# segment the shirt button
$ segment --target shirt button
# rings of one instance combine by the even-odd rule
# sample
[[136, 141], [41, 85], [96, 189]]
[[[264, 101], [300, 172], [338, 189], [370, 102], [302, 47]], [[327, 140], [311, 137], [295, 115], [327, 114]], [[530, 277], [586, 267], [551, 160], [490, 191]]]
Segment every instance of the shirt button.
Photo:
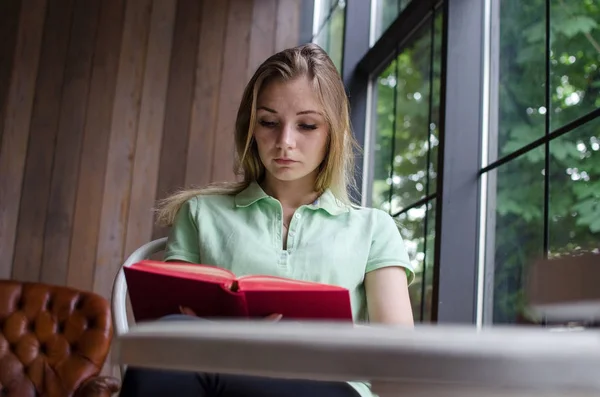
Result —
[[296, 213], [295, 216], [296, 219], [300, 219], [301, 218], [301, 214], [300, 213]]
[[291, 231], [288, 233], [289, 237], [293, 237], [295, 234], [295, 233]]

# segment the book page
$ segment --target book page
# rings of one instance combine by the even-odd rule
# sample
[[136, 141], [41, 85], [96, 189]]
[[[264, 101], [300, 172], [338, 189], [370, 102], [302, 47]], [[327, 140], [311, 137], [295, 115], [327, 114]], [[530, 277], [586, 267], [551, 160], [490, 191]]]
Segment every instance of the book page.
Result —
[[243, 276], [237, 279], [241, 290], [310, 290], [314, 291], [331, 290], [345, 290], [343, 287], [313, 282], [285, 278], [281, 277], [271, 276], [251, 275], [253, 276]]
[[231, 272], [225, 269], [214, 266], [207, 265], [171, 262], [143, 261], [133, 265], [134, 268], [143, 268], [158, 269], [174, 273], [179, 273], [196, 274], [210, 276], [225, 280], [231, 280], [235, 278], [235, 275]]

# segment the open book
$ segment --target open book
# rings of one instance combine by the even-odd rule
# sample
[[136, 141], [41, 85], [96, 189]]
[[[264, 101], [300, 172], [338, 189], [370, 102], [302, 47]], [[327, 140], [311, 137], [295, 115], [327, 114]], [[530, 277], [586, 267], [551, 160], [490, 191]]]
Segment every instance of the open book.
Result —
[[225, 318], [236, 317], [255, 318], [264, 317], [274, 314], [281, 314], [283, 319], [336, 320], [345, 320], [352, 321], [352, 315], [349, 291], [342, 287], [324, 284], [263, 275], [237, 277], [228, 270], [208, 265], [165, 262], [145, 260], [124, 268], [125, 276], [134, 317], [137, 322], [156, 319], [166, 315], [180, 313], [180, 306], [191, 308], [200, 318]]

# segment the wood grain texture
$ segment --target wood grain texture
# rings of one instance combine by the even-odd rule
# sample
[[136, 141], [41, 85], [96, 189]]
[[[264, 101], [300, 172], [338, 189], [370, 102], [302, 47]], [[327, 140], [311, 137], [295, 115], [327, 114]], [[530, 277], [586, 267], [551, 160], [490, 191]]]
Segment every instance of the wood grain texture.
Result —
[[263, 0], [254, 2], [251, 26], [247, 73], [247, 80], [250, 80], [256, 70], [269, 56], [273, 55], [275, 46], [275, 39], [277, 16], [277, 0]]
[[129, 253], [148, 240], [166, 234], [167, 230], [155, 227], [151, 210], [156, 200], [179, 188], [232, 178], [234, 124], [242, 90], [259, 63], [275, 51], [277, 34], [284, 32], [289, 37], [296, 36], [286, 18], [294, 19], [278, 0], [168, 0], [0, 0], [0, 207], [0, 277], [42, 281], [95, 291], [108, 298], [117, 269]]
[[21, 5], [18, 33], [10, 84], [5, 107], [4, 124], [0, 154], [0, 278], [7, 278], [11, 277], [18, 219], [27, 148], [40, 54], [46, 7], [46, 0], [22, 0]]
[[300, 20], [301, 0], [278, 0], [277, 20], [276, 23], [277, 27], [275, 37], [275, 51], [277, 52], [289, 48], [297, 46], [299, 42]]
[[[228, 16], [227, 28], [223, 58], [223, 74], [219, 90], [220, 94], [217, 117], [217, 124], [215, 137], [211, 181], [231, 181], [236, 179], [233, 170], [235, 120], [242, 95], [246, 82], [252, 14], [252, 3], [245, 0], [230, 0], [230, 9]], [[223, 163], [222, 159], [230, 159], [230, 164]]]
[[146, 67], [144, 75], [144, 82], [134, 159], [133, 174], [125, 243], [125, 256], [129, 255], [136, 249], [150, 240], [152, 236], [155, 200], [164, 122], [167, 85], [169, 77], [170, 58], [176, 9], [177, 3], [172, 1], [154, 0], [146, 59]]
[[76, 0], [64, 81], [57, 138], [56, 142], [54, 166], [52, 172], [50, 195], [45, 233], [44, 252], [40, 280], [45, 283], [64, 285], [67, 281], [69, 251], [73, 229], [73, 220], [84, 128], [85, 126], [89, 84], [100, 5], [100, 0]]
[[[196, 60], [198, 49], [199, 34], [202, 6], [202, 2], [195, 0], [179, 0], [177, 10], [171, 55], [168, 89], [167, 93], [163, 137], [161, 145], [160, 164], [156, 194], [156, 198], [163, 198], [177, 189], [184, 187], [187, 158], [187, 147], [189, 136], [192, 98], [195, 81]], [[156, 239], [167, 235], [167, 229], [154, 224], [152, 239]]]
[[101, 7], [94, 49], [94, 55], [86, 113], [86, 123], [83, 129], [83, 135], [73, 223], [73, 232], [70, 247], [68, 263], [67, 285], [84, 290], [92, 290], [102, 204], [109, 137], [111, 128], [112, 107], [116, 86], [116, 81], [124, 14], [124, 0], [101, 0]]
[[214, 138], [217, 128], [219, 97], [219, 92], [221, 84], [223, 61], [223, 52], [229, 4], [229, 0], [218, 1], [204, 1], [202, 15], [194, 93], [188, 147], [185, 182], [186, 186], [193, 185], [202, 186], [211, 182]]
[[17, 35], [21, 0], [4, 0], [0, 2], [0, 36], [3, 40], [0, 40], [0, 150], [2, 143], [2, 138], [4, 127], [3, 123], [8, 89], [10, 82]]
[[47, 14], [42, 41], [42, 45], [35, 91], [35, 97], [32, 112], [28, 146], [22, 192], [12, 277], [16, 280], [38, 282], [41, 271], [47, 208], [54, 155], [54, 151], [47, 148], [54, 148], [58, 127], [63, 79], [70, 33], [71, 18], [74, 0], [49, 0]]
[[133, 164], [145, 65], [147, 44], [152, 4], [151, 0], [129, 0], [126, 4], [126, 10], [113, 111], [104, 188], [94, 280], [94, 291], [108, 299], [116, 272], [122, 262], [129, 207]]

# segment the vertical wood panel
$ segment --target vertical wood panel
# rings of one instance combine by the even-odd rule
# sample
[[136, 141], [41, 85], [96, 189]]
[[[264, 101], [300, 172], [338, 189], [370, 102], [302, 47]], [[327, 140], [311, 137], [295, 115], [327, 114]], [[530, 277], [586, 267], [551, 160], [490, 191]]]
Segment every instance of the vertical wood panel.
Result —
[[232, 179], [234, 122], [244, 86], [259, 64], [276, 50], [297, 44], [298, 0], [177, 0], [0, 0], [0, 184], [0, 277], [42, 281], [95, 291], [108, 298], [116, 271], [127, 254], [148, 240], [163, 235], [166, 231], [152, 226], [154, 200], [186, 185], [204, 185], [212, 181]]
[[278, 0], [277, 23], [275, 49], [276, 52], [289, 48], [297, 46], [299, 42], [300, 20], [301, 0]]
[[[246, 83], [249, 48], [249, 44], [253, 5], [251, 1], [243, 0], [230, 0], [230, 9], [228, 17], [227, 28], [223, 58], [223, 75], [221, 80], [216, 133], [214, 144], [212, 175], [212, 181], [235, 180], [232, 168], [232, 162], [234, 151], [234, 136], [235, 121], [241, 97]], [[229, 159], [229, 164], [224, 163], [223, 159]]]
[[129, 255], [136, 249], [150, 240], [152, 236], [153, 210], [156, 192], [164, 120], [167, 86], [168, 81], [175, 14], [177, 2], [173, 1], [154, 0], [149, 38], [139, 123], [135, 148], [135, 159], [133, 169], [133, 175], [125, 244], [125, 255]]
[[37, 74], [44, 23], [46, 4], [46, 0], [22, 0], [18, 36], [6, 106], [2, 144], [0, 150], [0, 278], [10, 278], [11, 274], [24, 169]]
[[113, 111], [101, 214], [98, 246], [94, 279], [94, 291], [108, 298], [114, 277], [122, 261], [131, 186], [132, 168], [139, 114], [149, 27], [152, 4], [150, 0], [128, 0], [126, 10]]
[[54, 158], [54, 148], [57, 131], [67, 50], [69, 41], [72, 11], [74, 0], [49, 0], [46, 21], [43, 34], [42, 44], [30, 130], [20, 209], [12, 277], [18, 280], [38, 282], [40, 276], [44, 241], [44, 233], [52, 167]]
[[3, 38], [0, 41], [0, 150], [1, 150], [3, 130], [4, 130], [4, 122], [5, 107], [7, 96], [8, 88], [10, 84], [11, 73], [17, 36], [20, 6], [21, 0], [4, 0], [0, 2], [0, 38]]
[[103, 194], [108, 145], [110, 133], [112, 113], [112, 104], [115, 93], [116, 81], [124, 14], [124, 0], [101, 0], [101, 4], [90, 84], [82, 146], [73, 223], [73, 233], [70, 248], [68, 266], [67, 285], [85, 290], [92, 290]]
[[188, 149], [185, 181], [185, 185], [205, 185], [211, 181], [211, 172], [213, 157], [213, 144], [217, 121], [219, 90], [222, 72], [223, 51], [226, 23], [227, 25], [228, 0], [216, 1], [205, 0], [203, 6], [202, 17], [194, 92]]
[[259, 65], [274, 53], [277, 16], [277, 0], [255, 0], [254, 5], [252, 19], [250, 38], [249, 53], [247, 75], [247, 80], [250, 80]]
[[100, 4], [100, 0], [76, 0], [70, 44], [63, 92], [51, 185], [45, 234], [45, 241], [41, 277], [42, 282], [60, 285], [64, 285], [67, 281], [69, 251], [71, 240], [80, 158], [89, 88], [89, 83]]
[[[177, 12], [173, 40], [165, 114], [165, 119], [160, 159], [160, 166], [156, 193], [156, 197], [162, 198], [176, 189], [182, 188], [185, 183], [185, 175], [187, 151], [189, 136], [192, 97], [195, 80], [196, 59], [198, 48], [199, 33], [202, 3], [197, 0], [178, 0]], [[166, 229], [154, 225], [152, 240], [166, 235]]]

